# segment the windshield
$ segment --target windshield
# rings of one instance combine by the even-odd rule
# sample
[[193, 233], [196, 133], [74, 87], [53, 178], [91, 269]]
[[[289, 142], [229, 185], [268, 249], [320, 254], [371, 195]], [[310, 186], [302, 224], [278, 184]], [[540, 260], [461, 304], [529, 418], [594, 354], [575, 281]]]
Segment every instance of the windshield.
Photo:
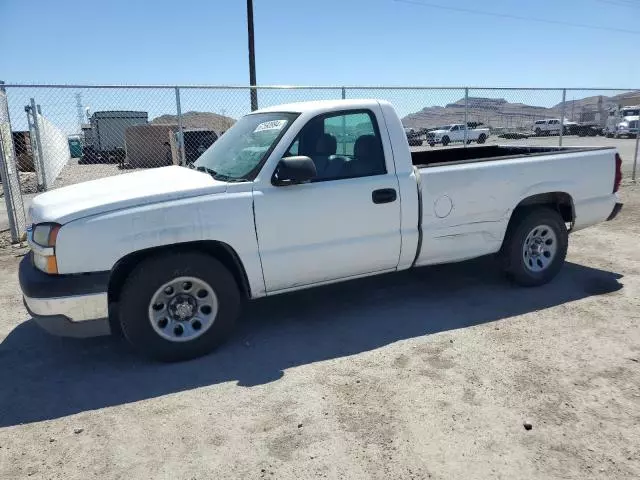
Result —
[[265, 158], [298, 115], [297, 113], [272, 112], [248, 115], [241, 118], [201, 155], [193, 164], [197, 168], [207, 171], [217, 178], [225, 180], [245, 180], [256, 175], [261, 163]]

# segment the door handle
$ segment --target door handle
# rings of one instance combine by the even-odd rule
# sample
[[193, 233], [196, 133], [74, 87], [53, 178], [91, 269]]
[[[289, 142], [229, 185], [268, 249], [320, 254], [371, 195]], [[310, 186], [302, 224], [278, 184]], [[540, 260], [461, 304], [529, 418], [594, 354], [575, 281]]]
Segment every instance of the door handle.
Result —
[[383, 189], [379, 189], [372, 192], [372, 200], [374, 204], [390, 203], [395, 201], [397, 197], [396, 189], [391, 188], [387, 188]]

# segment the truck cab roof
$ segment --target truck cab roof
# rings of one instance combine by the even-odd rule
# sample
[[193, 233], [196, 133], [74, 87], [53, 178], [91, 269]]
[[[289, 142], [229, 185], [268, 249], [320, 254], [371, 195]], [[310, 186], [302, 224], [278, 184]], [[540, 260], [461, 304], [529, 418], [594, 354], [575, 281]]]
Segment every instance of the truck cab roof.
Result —
[[388, 102], [382, 100], [368, 99], [347, 99], [343, 100], [326, 100], [302, 102], [286, 104], [263, 108], [251, 113], [255, 114], [273, 112], [288, 112], [301, 113], [314, 112], [318, 113], [351, 109], [365, 109], [374, 107], [381, 104], [388, 104]]

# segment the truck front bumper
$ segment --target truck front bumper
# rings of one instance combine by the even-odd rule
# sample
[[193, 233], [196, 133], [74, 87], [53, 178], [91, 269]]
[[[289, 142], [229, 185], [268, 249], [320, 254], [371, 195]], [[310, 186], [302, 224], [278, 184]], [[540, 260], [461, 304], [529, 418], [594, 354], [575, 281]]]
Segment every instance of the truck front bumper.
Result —
[[43, 273], [33, 265], [32, 254], [28, 253], [22, 260], [19, 267], [19, 281], [26, 309], [40, 327], [55, 335], [74, 337], [90, 337], [111, 334], [108, 318], [108, 310], [107, 291], [109, 272], [98, 272], [68, 275], [51, 275]]

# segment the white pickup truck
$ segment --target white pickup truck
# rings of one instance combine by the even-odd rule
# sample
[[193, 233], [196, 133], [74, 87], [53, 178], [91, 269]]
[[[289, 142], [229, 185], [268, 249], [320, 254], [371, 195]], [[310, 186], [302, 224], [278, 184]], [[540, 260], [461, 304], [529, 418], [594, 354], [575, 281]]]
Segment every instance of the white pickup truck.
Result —
[[465, 124], [453, 124], [443, 126], [428, 132], [426, 140], [428, 144], [432, 147], [439, 143], [446, 147], [449, 143], [462, 142], [471, 143], [473, 140], [479, 144], [483, 144], [489, 136], [490, 132], [489, 128], [465, 128]]
[[39, 195], [33, 200], [28, 240], [32, 250], [20, 263], [19, 279], [27, 309], [40, 326], [56, 334], [84, 337], [120, 331], [137, 349], [154, 358], [168, 361], [186, 359], [207, 353], [226, 337], [239, 314], [242, 301], [355, 278], [498, 253], [509, 276], [520, 285], [533, 286], [549, 282], [562, 267], [567, 250], [568, 233], [614, 217], [621, 207], [616, 195], [621, 179], [621, 160], [614, 148], [492, 146], [411, 152], [400, 120], [389, 102], [370, 100], [345, 100], [301, 103], [267, 108], [244, 116], [189, 167], [170, 166], [73, 185]]

